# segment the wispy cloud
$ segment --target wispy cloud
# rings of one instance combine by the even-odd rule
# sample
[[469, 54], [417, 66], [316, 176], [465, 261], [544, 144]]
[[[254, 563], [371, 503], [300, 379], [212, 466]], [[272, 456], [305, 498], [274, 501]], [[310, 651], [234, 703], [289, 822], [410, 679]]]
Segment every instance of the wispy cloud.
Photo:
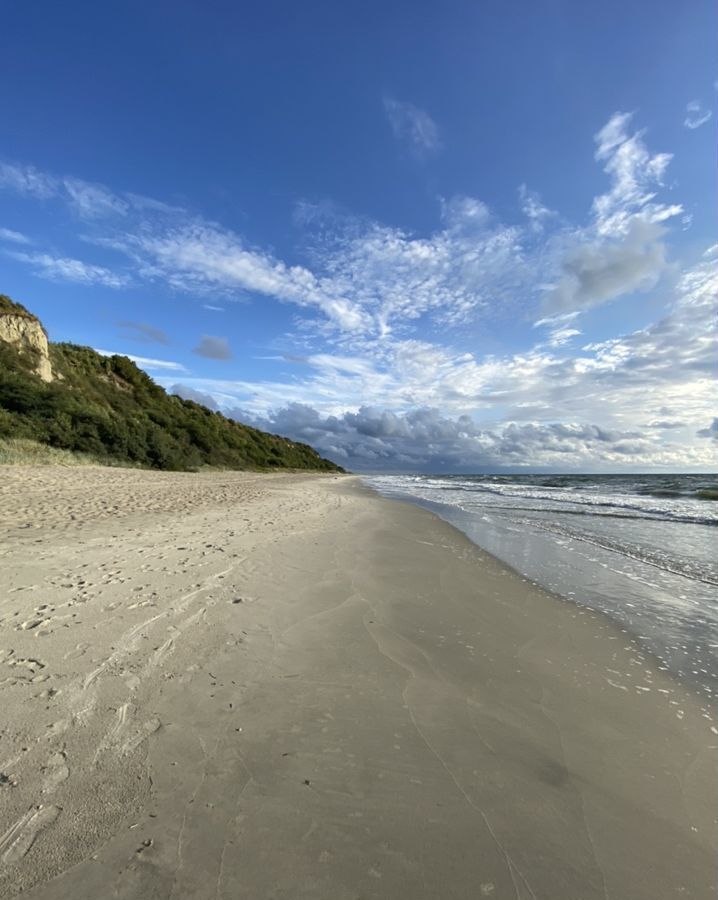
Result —
[[128, 202], [105, 188], [101, 185], [89, 183], [77, 178], [65, 178], [61, 183], [67, 195], [68, 202], [73, 211], [81, 218], [90, 220], [107, 218], [109, 216], [124, 216], [128, 213], [130, 206]]
[[[655, 284], [667, 264], [661, 225], [681, 211], [680, 205], [662, 203], [657, 197], [671, 155], [648, 151], [641, 132], [630, 132], [630, 114], [615, 114], [596, 136], [597, 156], [610, 179], [609, 190], [595, 199], [588, 224], [569, 226], [543, 204], [537, 194], [524, 186], [519, 191], [525, 219], [517, 226], [500, 222], [480, 198], [462, 195], [440, 200], [441, 226], [428, 234], [418, 235], [377, 222], [355, 220], [322, 207], [303, 206], [302, 220], [311, 264], [288, 264], [269, 250], [249, 244], [241, 235], [182, 209], [131, 194], [117, 195], [102, 186], [71, 177], [55, 178], [28, 167], [8, 167], [10, 187], [45, 196], [48, 190], [86, 223], [83, 237], [91, 243], [126, 255], [134, 279], [164, 282], [174, 289], [210, 298], [205, 306], [213, 308], [217, 298], [265, 296], [304, 310], [299, 326], [325, 336], [340, 334], [343, 340], [367, 340], [409, 331], [428, 316], [445, 328], [484, 317], [530, 315], [543, 296], [536, 286], [544, 284], [545, 313], [586, 309]], [[400, 132], [431, 148], [439, 138], [416, 108], [390, 98], [386, 106]], [[94, 269], [53, 263], [29, 256], [25, 257], [46, 275], [121, 286], [128, 278], [95, 265]]]
[[154, 342], [162, 344], [169, 344], [169, 339], [166, 333], [162, 330], [146, 323], [129, 321], [117, 322], [117, 327], [122, 330], [124, 337], [143, 342]]
[[712, 111], [705, 108], [700, 100], [693, 100], [688, 103], [686, 107], [686, 116], [683, 125], [689, 129], [695, 130], [708, 122], [712, 117]]
[[563, 346], [571, 341], [576, 337], [582, 334], [582, 331], [578, 329], [567, 327], [560, 327], [552, 330], [550, 333], [548, 342], [550, 347], [558, 347]]
[[[524, 353], [484, 358], [415, 340], [393, 340], [381, 349], [367, 350], [360, 356], [314, 354], [303, 359], [308, 375], [283, 382], [239, 382], [190, 379], [185, 382], [190, 389], [213, 395], [223, 409], [246, 421], [309, 442], [355, 467], [422, 468], [441, 458], [458, 467], [517, 464], [579, 466], [620, 464], [682, 466], [711, 466], [711, 448], [671, 436], [704, 430], [714, 411], [714, 347], [716, 331], [712, 310], [718, 279], [710, 258], [682, 274], [671, 311], [653, 325], [564, 354], [567, 343], [578, 336], [578, 329], [554, 323], [549, 343], [540, 342]], [[489, 429], [478, 422], [482, 411], [504, 409], [505, 419]]]
[[73, 177], [57, 177], [41, 171], [30, 165], [23, 165], [0, 162], [0, 187], [24, 195], [43, 200], [58, 198], [64, 201], [80, 218], [87, 219], [103, 218], [109, 215], [125, 215], [133, 202], [140, 207], [143, 198], [128, 195], [129, 199], [121, 197], [101, 185], [92, 183]]
[[0, 228], [0, 240], [7, 242], [25, 245], [31, 244], [33, 242], [27, 236], [19, 232], [5, 228]]
[[441, 143], [438, 125], [427, 112], [411, 103], [386, 96], [383, 102], [386, 116], [396, 139], [406, 144], [414, 156], [422, 160], [436, 154], [441, 148]]
[[77, 259], [62, 257], [56, 257], [46, 253], [30, 253], [15, 251], [5, 251], [6, 255], [21, 262], [29, 264], [36, 275], [47, 280], [62, 282], [64, 281], [87, 285], [99, 285], [117, 289], [127, 286], [130, 282], [129, 277], [101, 266], [87, 263]]
[[[513, 223], [502, 222], [480, 197], [461, 195], [437, 200], [437, 226], [419, 233], [304, 203], [299, 223], [305, 238], [300, 262], [293, 264], [231, 230], [185, 210], [67, 178], [57, 179], [26, 167], [9, 178], [9, 187], [30, 197], [65, 204], [71, 225], [80, 219], [87, 248], [123, 253], [126, 265], [118, 275], [105, 267], [51, 254], [12, 251], [39, 274], [88, 284], [160, 283], [196, 296], [206, 309], [239, 296], [250, 303], [262, 298], [294, 306], [294, 330], [270, 351], [303, 364], [273, 380], [213, 380], [181, 375], [188, 396], [208, 396], [226, 411], [237, 410], [275, 430], [304, 439], [360, 468], [380, 459], [382, 465], [417, 466], [435, 453], [478, 465], [535, 454], [534, 464], [588, 465], [626, 459], [638, 464], [705, 465], [710, 446], [694, 437], [716, 413], [713, 405], [712, 306], [716, 285], [710, 258], [685, 272], [675, 284], [665, 277], [661, 289], [677, 291], [669, 314], [649, 327], [598, 341], [579, 335], [590, 334], [591, 309], [656, 287], [670, 266], [667, 238], [682, 206], [665, 197], [670, 154], [649, 151], [643, 132], [632, 128], [630, 115], [617, 114], [596, 134], [596, 156], [609, 181], [604, 192], [595, 198], [584, 221], [570, 223], [545, 206], [537, 192], [519, 188], [522, 215]], [[466, 351], [466, 333], [481, 335], [512, 322], [547, 329], [518, 351], [493, 354]], [[178, 384], [179, 363], [133, 357], [171, 387]], [[229, 359], [228, 339], [206, 335], [194, 351], [213, 359]], [[136, 338], [154, 339], [142, 323], [124, 323]]]
[[541, 231], [546, 221], [556, 216], [556, 212], [550, 209], [543, 204], [538, 193], [529, 189], [524, 183], [519, 188], [519, 195], [522, 211], [529, 221], [531, 228], [536, 231]]
[[596, 159], [604, 164], [604, 170], [610, 177], [611, 187], [608, 192], [595, 198], [593, 206], [598, 234], [614, 237], [625, 234], [633, 217], [639, 213], [647, 222], [662, 222], [681, 213], [683, 208], [677, 204], [668, 205], [655, 202], [657, 189], [663, 185], [663, 177], [672, 158], [672, 153], [650, 153], [643, 139], [644, 131], [629, 132], [629, 126], [634, 114], [616, 113], [595, 136], [596, 148]]
[[238, 235], [200, 220], [196, 220], [186, 225], [171, 228], [163, 232], [125, 236], [114, 244], [117, 249], [122, 249], [144, 261], [142, 271], [150, 277], [163, 277], [175, 288], [195, 291], [225, 289], [238, 289], [274, 297], [278, 300], [321, 311], [342, 330], [352, 331], [364, 329], [368, 324], [366, 316], [357, 305], [317, 277], [307, 268], [299, 265], [289, 266], [266, 251], [248, 248]]
[[40, 199], [48, 199], [56, 194], [58, 182], [55, 178], [29, 165], [23, 166], [0, 162], [0, 187]]
[[180, 372], [187, 372], [186, 367], [177, 362], [143, 357], [111, 350], [107, 350], [98, 348], [94, 348], [97, 353], [104, 356], [112, 356], [117, 355], [126, 357], [140, 367], [147, 370], [161, 372], [165, 371]]

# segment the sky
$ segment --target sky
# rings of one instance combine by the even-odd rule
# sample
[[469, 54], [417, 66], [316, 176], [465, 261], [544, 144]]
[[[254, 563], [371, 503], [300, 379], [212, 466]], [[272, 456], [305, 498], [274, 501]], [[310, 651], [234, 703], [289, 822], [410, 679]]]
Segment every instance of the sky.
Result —
[[191, 0], [36, 2], [4, 5], [0, 61], [0, 289], [41, 317], [51, 338], [130, 356], [163, 387], [252, 425], [304, 441], [352, 471], [414, 472], [559, 471], [712, 471], [717, 459], [715, 299], [718, 282], [715, 200], [716, 13], [711, 2], [660, 0], [590, 4], [564, 0], [336, 2], [242, 4]]

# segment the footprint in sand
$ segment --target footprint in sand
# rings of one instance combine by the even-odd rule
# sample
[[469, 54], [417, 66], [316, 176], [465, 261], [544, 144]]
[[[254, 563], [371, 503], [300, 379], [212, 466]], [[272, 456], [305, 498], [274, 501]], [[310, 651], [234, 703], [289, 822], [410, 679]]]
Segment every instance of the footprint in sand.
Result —
[[33, 630], [44, 624], [48, 623], [52, 620], [48, 618], [42, 618], [34, 617], [20, 623], [16, 626], [16, 630]]
[[47, 794], [53, 793], [61, 783], [68, 779], [70, 773], [65, 752], [59, 751], [51, 755], [46, 765], [41, 769], [44, 777], [43, 784], [42, 793]]
[[73, 650], [69, 651], [64, 655], [63, 659], [66, 660], [75, 659], [80, 657], [84, 655], [89, 648], [89, 643], [79, 642]]
[[135, 707], [129, 703], [125, 703], [117, 709], [115, 722], [99, 745], [94, 758], [96, 763], [103, 752], [111, 749], [123, 756], [127, 755], [139, 747], [147, 738], [161, 728], [161, 721], [156, 717], [152, 717], [140, 725], [133, 721]]
[[71, 719], [61, 719], [48, 725], [46, 736], [48, 740], [50, 740], [59, 736], [67, 731], [71, 724]]
[[40, 832], [52, 824], [58, 817], [61, 811], [59, 807], [52, 805], [45, 806], [41, 805], [32, 808], [4, 833], [0, 838], [0, 863], [6, 866], [16, 864], [28, 853]]
[[0, 684], [8, 682], [12, 685], [19, 683], [38, 683], [47, 680], [50, 676], [40, 671], [45, 668], [45, 664], [35, 658], [23, 658], [14, 656], [14, 650], [5, 651], [4, 656], [0, 657], [0, 661], [4, 661], [8, 667], [21, 671], [16, 671], [12, 677], [0, 679]]

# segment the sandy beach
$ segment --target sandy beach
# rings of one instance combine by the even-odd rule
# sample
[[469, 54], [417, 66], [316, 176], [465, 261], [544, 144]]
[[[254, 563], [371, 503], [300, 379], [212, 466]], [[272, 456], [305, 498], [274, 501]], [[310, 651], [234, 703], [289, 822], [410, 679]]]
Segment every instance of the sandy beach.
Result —
[[693, 698], [665, 674], [632, 638], [602, 617], [562, 601], [531, 585], [427, 511], [376, 497], [351, 476], [224, 473], [176, 474], [123, 469], [3, 467], [0, 490], [0, 897], [147, 900], [265, 900], [469, 900], [707, 899], [715, 896], [716, 757], [718, 737]]

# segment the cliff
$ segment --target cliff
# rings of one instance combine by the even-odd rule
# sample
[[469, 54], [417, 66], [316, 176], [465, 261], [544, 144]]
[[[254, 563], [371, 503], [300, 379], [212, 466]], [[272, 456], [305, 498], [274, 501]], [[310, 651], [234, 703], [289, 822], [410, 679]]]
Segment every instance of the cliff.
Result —
[[344, 471], [307, 445], [249, 427], [201, 405], [167, 393], [125, 356], [102, 356], [90, 348], [67, 343], [49, 343], [41, 322], [21, 305], [0, 294], [0, 441], [18, 440], [89, 455], [98, 462], [175, 470], [195, 470], [204, 466], [234, 469], [303, 469], [317, 471]]
[[47, 335], [40, 321], [21, 305], [14, 302], [7, 296], [0, 294], [0, 340], [14, 346], [19, 353], [27, 358], [33, 371], [45, 382], [52, 382], [53, 376]]

